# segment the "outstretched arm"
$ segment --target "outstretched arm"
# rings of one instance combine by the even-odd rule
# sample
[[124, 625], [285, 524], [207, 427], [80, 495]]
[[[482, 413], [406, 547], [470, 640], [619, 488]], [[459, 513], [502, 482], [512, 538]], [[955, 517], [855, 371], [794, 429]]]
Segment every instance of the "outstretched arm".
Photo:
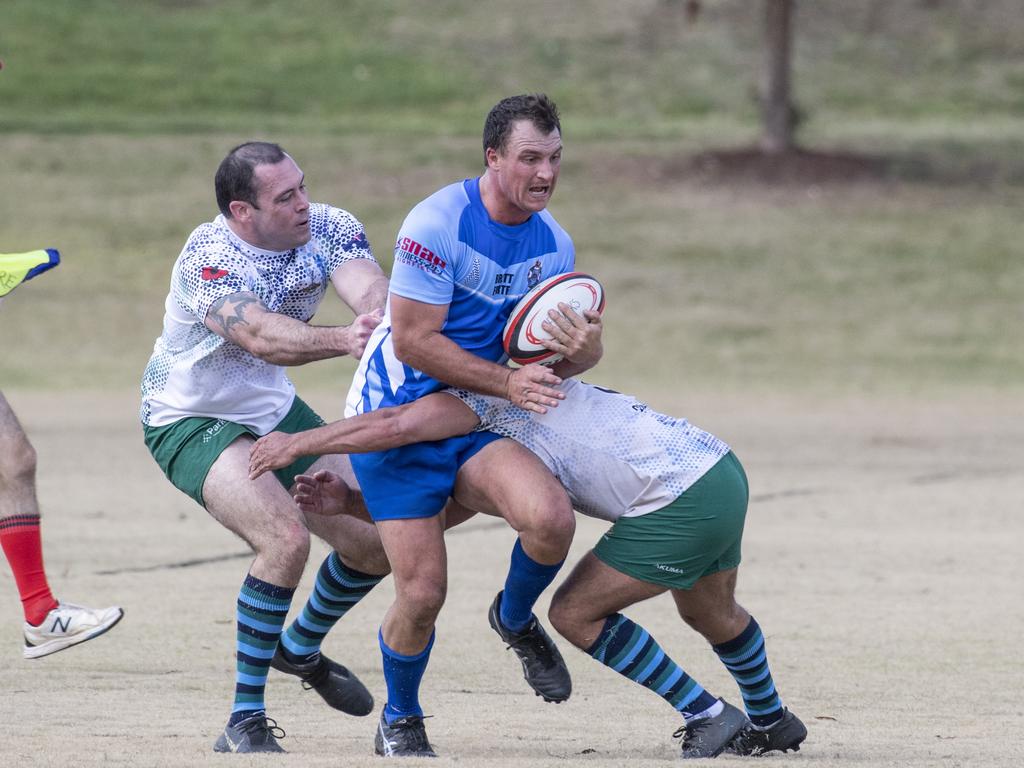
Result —
[[361, 453], [388, 449], [419, 442], [432, 441], [471, 432], [480, 421], [473, 410], [459, 399], [443, 393], [434, 393], [414, 402], [399, 406], [382, 408], [375, 411], [340, 420], [320, 427], [292, 434], [272, 432], [255, 442], [250, 451], [250, 478], [255, 478], [266, 471], [287, 466], [303, 456], [349, 453]]
[[331, 275], [331, 282], [340, 298], [357, 314], [371, 314], [378, 310], [383, 311], [388, 296], [389, 280], [376, 262], [368, 259], [353, 259], [338, 266]]
[[222, 298], [212, 304], [205, 318], [205, 325], [213, 332], [236, 344], [260, 359], [279, 365], [297, 365], [347, 354], [360, 357], [373, 328], [380, 322], [380, 315], [359, 315], [350, 326], [314, 326], [293, 318], [269, 310], [253, 292], [238, 292]]

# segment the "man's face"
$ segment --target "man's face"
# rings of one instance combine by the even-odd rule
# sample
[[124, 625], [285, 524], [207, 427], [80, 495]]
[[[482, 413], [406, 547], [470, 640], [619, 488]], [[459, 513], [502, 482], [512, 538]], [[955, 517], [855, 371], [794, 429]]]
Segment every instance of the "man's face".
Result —
[[490, 148], [487, 153], [488, 167], [496, 182], [496, 190], [499, 194], [499, 212], [495, 219], [506, 224], [522, 223], [533, 213], [545, 210], [553, 193], [559, 173], [562, 148], [560, 132], [556, 129], [549, 133], [542, 133], [528, 119], [514, 122], [507, 144], [502, 153]]
[[311, 237], [309, 222], [309, 201], [302, 171], [289, 156], [277, 164], [261, 164], [254, 169], [254, 185], [257, 191], [256, 208], [250, 207], [252, 244], [263, 249], [274, 251], [287, 251], [305, 244]]

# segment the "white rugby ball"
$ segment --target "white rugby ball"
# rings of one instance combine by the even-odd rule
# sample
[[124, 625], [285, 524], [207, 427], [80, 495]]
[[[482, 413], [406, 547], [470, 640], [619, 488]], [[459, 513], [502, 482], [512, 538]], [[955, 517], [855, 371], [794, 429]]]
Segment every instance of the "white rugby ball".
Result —
[[580, 272], [571, 272], [547, 278], [524, 295], [515, 306], [506, 323], [502, 337], [503, 346], [511, 361], [519, 365], [533, 363], [552, 364], [562, 359], [563, 355], [546, 349], [541, 342], [553, 337], [542, 328], [542, 323], [549, 319], [548, 311], [552, 309], [558, 311], [558, 303], [567, 303], [580, 316], [586, 310], [604, 311], [604, 288], [593, 276]]

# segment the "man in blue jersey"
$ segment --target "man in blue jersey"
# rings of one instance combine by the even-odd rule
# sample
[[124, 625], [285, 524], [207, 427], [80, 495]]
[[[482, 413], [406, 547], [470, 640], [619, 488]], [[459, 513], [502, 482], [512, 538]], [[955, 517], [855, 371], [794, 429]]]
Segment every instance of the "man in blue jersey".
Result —
[[[513, 370], [505, 365], [500, 333], [511, 310], [533, 281], [574, 269], [573, 242], [546, 209], [557, 182], [562, 151], [559, 117], [555, 105], [543, 94], [505, 98], [491, 110], [485, 122], [483, 145], [486, 167], [482, 176], [446, 186], [414, 207], [397, 236], [388, 303], [383, 321], [373, 332], [348, 395], [347, 416], [409, 403], [449, 385], [504, 398], [527, 409], [558, 398], [561, 379], [592, 367], [602, 355], [600, 316], [553, 312], [545, 327], [554, 337], [552, 348], [566, 357], [550, 370], [535, 366]], [[352, 464], [370, 514], [376, 524], [395, 579], [396, 598], [383, 621], [379, 637], [388, 696], [375, 738], [378, 755], [434, 755], [425, 732], [418, 690], [434, 639], [434, 624], [445, 598], [447, 580], [443, 510], [450, 495], [472, 509], [500, 514], [519, 532], [505, 585], [490, 609], [489, 622], [522, 662], [526, 680], [547, 702], [567, 699], [572, 683], [557, 648], [533, 615], [532, 606], [562, 565], [575, 527], [571, 505], [563, 489], [537, 457], [514, 442], [483, 432], [352, 457]]]
[[[482, 428], [516, 440], [537, 455], [561, 481], [578, 511], [613, 523], [593, 549], [583, 557], [553, 597], [549, 617], [559, 633], [596, 660], [661, 697], [681, 715], [682, 758], [708, 758], [724, 752], [751, 755], [799, 748], [807, 733], [801, 721], [783, 705], [770, 670], [762, 630], [734, 596], [748, 496], [747, 481], [742, 466], [725, 442], [685, 420], [660, 413], [633, 397], [571, 379], [563, 383], [565, 398], [545, 413], [525, 411], [502, 399], [451, 389], [408, 403], [292, 435], [273, 433], [254, 444], [249, 466], [254, 475], [292, 463], [302, 456], [375, 450], [416, 440], [433, 440]], [[622, 614], [626, 608], [669, 590], [680, 616], [708, 641], [739, 687], [746, 713], [711, 694], [665, 653], [649, 632]], [[342, 480], [325, 472], [297, 478], [294, 499], [307, 514], [343, 512], [335, 498], [348, 492]], [[465, 511], [452, 507], [449, 514], [461, 517]]]

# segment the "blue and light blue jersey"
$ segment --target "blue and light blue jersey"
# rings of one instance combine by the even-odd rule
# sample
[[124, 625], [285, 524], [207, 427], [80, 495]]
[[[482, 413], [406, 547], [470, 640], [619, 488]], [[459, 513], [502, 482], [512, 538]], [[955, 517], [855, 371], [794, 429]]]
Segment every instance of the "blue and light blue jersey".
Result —
[[[393, 295], [434, 305], [448, 305], [448, 314], [441, 333], [469, 352], [498, 363], [506, 358], [501, 342], [502, 328], [515, 305], [526, 292], [544, 278], [574, 270], [574, 246], [569, 236], [546, 210], [532, 215], [526, 222], [512, 227], [491, 220], [480, 198], [479, 179], [468, 179], [443, 188], [411, 209], [397, 237], [390, 289]], [[393, 352], [390, 298], [384, 318], [372, 335], [350, 389], [346, 405], [347, 416], [405, 403], [441, 389], [446, 385], [398, 360]]]

